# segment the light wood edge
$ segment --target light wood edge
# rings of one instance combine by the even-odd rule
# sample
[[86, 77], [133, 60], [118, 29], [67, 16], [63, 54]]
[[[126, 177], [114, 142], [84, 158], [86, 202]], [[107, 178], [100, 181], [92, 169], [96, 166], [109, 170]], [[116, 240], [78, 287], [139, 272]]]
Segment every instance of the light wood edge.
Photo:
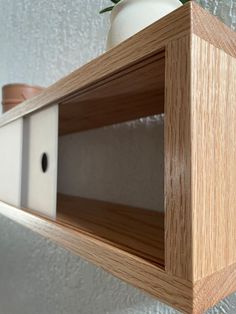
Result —
[[149, 293], [164, 302], [176, 308], [185, 313], [191, 313], [193, 300], [192, 295], [192, 283], [169, 275], [163, 270], [148, 262], [143, 259], [126, 252], [93, 238], [92, 237], [50, 220], [46, 218], [39, 217], [1, 202], [0, 203], [0, 214], [9, 219], [28, 228], [44, 237], [45, 237], [77, 255], [81, 256], [91, 262], [130, 284]]
[[94, 85], [108, 79], [110, 76], [115, 75], [121, 71], [139, 62], [144, 59], [148, 58], [164, 49], [165, 45], [172, 39], [181, 37], [185, 34], [189, 34], [191, 29], [191, 6], [188, 4], [178, 9], [145, 29], [114, 48], [88, 63], [46, 89], [39, 95], [34, 98], [24, 102], [10, 111], [0, 117], [0, 127], [22, 116], [26, 115], [49, 105], [56, 103], [60, 104], [77, 93], [78, 91], [82, 92]]
[[232, 30], [226, 25], [217, 17], [210, 14], [204, 9], [193, 1], [191, 1], [191, 23], [192, 33], [210, 43], [214, 46], [224, 51], [233, 57], [236, 57], [236, 32]]
[[165, 115], [164, 131], [165, 161], [165, 261], [166, 271], [172, 275], [192, 281], [193, 277], [192, 244], [192, 228], [191, 183], [191, 122], [190, 124], [191, 108], [190, 104], [191, 96], [191, 46], [191, 35], [188, 35], [172, 41], [166, 46], [166, 76]]
[[228, 296], [236, 291], [236, 263], [210, 276], [204, 278], [198, 281], [194, 284], [193, 293], [194, 298], [193, 307], [193, 314], [199, 314], [203, 313], [208, 309], [216, 304], [222, 299]]

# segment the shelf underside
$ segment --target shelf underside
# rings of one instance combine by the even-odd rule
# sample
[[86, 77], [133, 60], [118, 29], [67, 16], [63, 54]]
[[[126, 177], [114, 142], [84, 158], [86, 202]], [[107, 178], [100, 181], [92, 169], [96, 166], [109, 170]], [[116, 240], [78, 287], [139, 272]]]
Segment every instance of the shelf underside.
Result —
[[95, 200], [58, 194], [57, 222], [71, 227], [77, 231], [83, 232], [92, 237], [100, 240], [113, 246], [140, 257], [157, 265], [162, 268], [164, 267], [164, 214], [156, 211], [137, 208]]
[[59, 134], [62, 135], [100, 127], [113, 124], [127, 121], [164, 112], [164, 97], [165, 75], [165, 51], [160, 51], [154, 55], [136, 63], [94, 84], [87, 88], [77, 92], [75, 95], [71, 95], [69, 99], [59, 103]]

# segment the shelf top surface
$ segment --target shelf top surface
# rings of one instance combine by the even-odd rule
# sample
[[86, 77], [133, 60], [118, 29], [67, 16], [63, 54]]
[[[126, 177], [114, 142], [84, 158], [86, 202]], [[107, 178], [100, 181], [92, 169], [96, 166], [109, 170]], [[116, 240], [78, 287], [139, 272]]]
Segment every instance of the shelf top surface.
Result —
[[100, 85], [105, 84], [119, 74], [126, 75], [125, 70], [161, 52], [165, 52], [165, 47], [168, 42], [187, 35], [194, 34], [200, 37], [230, 55], [236, 58], [236, 32], [234, 32], [215, 17], [208, 13], [198, 5], [191, 1], [148, 27], [130, 38], [124, 42], [83, 66], [44, 90], [41, 94], [31, 99], [26, 101], [4, 114], [0, 118], [0, 127], [17, 119], [49, 105], [56, 104], [63, 105], [76, 97], [79, 100], [84, 93], [89, 93]]

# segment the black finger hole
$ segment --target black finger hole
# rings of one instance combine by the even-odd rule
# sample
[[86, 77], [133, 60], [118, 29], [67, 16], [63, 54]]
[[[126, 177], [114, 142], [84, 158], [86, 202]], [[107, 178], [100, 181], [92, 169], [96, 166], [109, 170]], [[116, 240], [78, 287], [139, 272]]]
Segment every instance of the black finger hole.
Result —
[[46, 153], [43, 153], [42, 155], [41, 162], [41, 167], [44, 174], [47, 170], [48, 168], [48, 157]]

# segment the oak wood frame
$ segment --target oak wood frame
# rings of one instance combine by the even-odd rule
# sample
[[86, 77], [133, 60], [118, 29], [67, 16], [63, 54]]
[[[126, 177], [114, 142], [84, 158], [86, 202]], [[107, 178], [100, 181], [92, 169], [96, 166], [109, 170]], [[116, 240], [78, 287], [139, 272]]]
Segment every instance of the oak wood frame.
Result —
[[[234, 89], [236, 85], [236, 34], [192, 1], [100, 57], [51, 86], [41, 94], [0, 117], [0, 126], [54, 103], [59, 103], [61, 112], [60, 123], [65, 126], [61, 129], [62, 134], [119, 122], [135, 117], [136, 107], [120, 108], [119, 101], [114, 103], [114, 110], [105, 105], [103, 115], [108, 114], [109, 119], [99, 120], [94, 124], [94, 117], [87, 114], [82, 127], [67, 127], [70, 116], [65, 118], [67, 105], [85, 103], [84, 109], [92, 101], [96, 101], [97, 105], [90, 109], [98, 116], [100, 112], [99, 94], [103, 92], [103, 88], [122, 77], [120, 84], [129, 84], [125, 78], [126, 74], [131, 72], [140, 64], [143, 68], [154, 57], [158, 69], [163, 71], [163, 52], [165, 61], [165, 187], [165, 269], [160, 268], [146, 260], [77, 230], [59, 221], [55, 222], [6, 205], [0, 207], [0, 213], [67, 248], [109, 271], [118, 277], [148, 292], [185, 313], [202, 313], [222, 298], [236, 290], [236, 259], [235, 246], [236, 234], [233, 216], [235, 216], [236, 154], [234, 150], [235, 136], [236, 98]], [[151, 98], [163, 103], [163, 80], [159, 79], [156, 89], [160, 91]], [[163, 106], [150, 105], [146, 114], [163, 112]], [[141, 107], [139, 114], [144, 112], [145, 103], [135, 97], [134, 105], [137, 101]], [[109, 100], [117, 98], [117, 89], [110, 89]], [[128, 92], [131, 101], [135, 95], [132, 87]], [[78, 119], [85, 111], [78, 109]], [[118, 118], [116, 109], [123, 113]]]

